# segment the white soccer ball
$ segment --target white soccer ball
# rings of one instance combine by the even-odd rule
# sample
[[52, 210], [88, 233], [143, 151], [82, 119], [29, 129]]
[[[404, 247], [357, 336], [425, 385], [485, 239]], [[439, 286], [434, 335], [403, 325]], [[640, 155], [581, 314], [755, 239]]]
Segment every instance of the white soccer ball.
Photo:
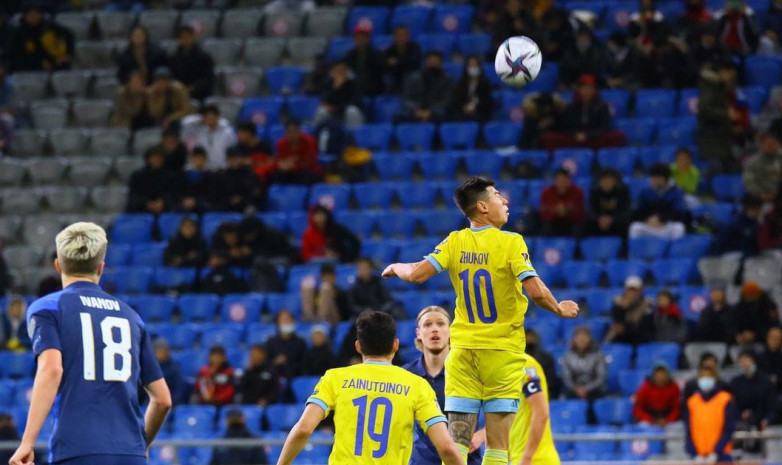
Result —
[[531, 39], [525, 36], [516, 36], [507, 39], [501, 44], [497, 51], [495, 59], [495, 72], [502, 81], [511, 85], [522, 86], [532, 81], [537, 77], [542, 65], [542, 54], [537, 44]]

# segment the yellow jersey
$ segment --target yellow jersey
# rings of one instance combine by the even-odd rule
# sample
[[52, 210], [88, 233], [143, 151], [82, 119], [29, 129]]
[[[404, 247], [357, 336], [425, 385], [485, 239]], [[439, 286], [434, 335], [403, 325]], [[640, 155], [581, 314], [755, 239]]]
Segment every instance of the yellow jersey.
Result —
[[425, 433], [431, 425], [447, 421], [439, 407], [435, 393], [426, 380], [402, 368], [386, 363], [369, 361], [365, 363], [329, 370], [323, 375], [306, 404], [316, 404], [324, 410], [324, 417], [334, 410], [335, 436], [334, 445], [329, 458], [329, 464], [374, 465], [379, 464], [408, 465], [412, 450], [414, 425], [416, 421]]
[[504, 350], [525, 353], [524, 318], [529, 303], [523, 294], [521, 281], [537, 275], [531, 263], [529, 253], [523, 237], [517, 233], [507, 232], [491, 226], [479, 228], [470, 228], [452, 232], [426, 258], [439, 272], [448, 271], [456, 295], [455, 318], [451, 328], [451, 348]]
[[[525, 367], [521, 401], [510, 434], [510, 451], [511, 464], [518, 464], [521, 460], [527, 444], [532, 412], [526, 398], [535, 395], [544, 395], [547, 404], [549, 400], [548, 395], [547, 381], [541, 365], [532, 357], [528, 355], [527, 362]], [[546, 424], [544, 432], [533, 459], [533, 465], [560, 465], [560, 459], [552, 438], [550, 419]]]

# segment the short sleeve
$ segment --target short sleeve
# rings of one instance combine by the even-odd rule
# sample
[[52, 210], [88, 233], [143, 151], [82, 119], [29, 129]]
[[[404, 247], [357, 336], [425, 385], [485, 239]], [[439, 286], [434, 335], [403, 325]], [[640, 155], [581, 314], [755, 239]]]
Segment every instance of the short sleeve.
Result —
[[416, 421], [424, 432], [428, 431], [428, 428], [437, 423], [448, 421], [440, 409], [435, 392], [427, 382], [423, 382], [419, 384], [419, 393], [418, 400], [415, 406], [414, 416]]
[[424, 257], [427, 261], [433, 265], [437, 271], [439, 273], [447, 269], [450, 255], [449, 248], [453, 234], [451, 234], [438, 244], [431, 253]]
[[32, 342], [32, 350], [36, 356], [49, 349], [62, 350], [60, 338], [58, 321], [54, 311], [50, 310], [42, 310], [36, 312], [30, 316], [28, 324], [28, 333]]
[[522, 281], [528, 278], [538, 276], [534, 268], [531, 263], [529, 252], [523, 237], [517, 234], [513, 234], [511, 237], [511, 243], [509, 249], [509, 254], [508, 261], [510, 265], [512, 273]]
[[542, 392], [540, 376], [537, 372], [537, 369], [534, 367], [529, 367], [524, 370], [525, 374], [522, 388], [522, 392], [525, 398], [528, 398], [538, 393]]
[[331, 381], [333, 374], [330, 370], [323, 375], [310, 396], [307, 400], [305, 404], [316, 404], [324, 410], [324, 417], [327, 416], [334, 406], [335, 400], [333, 388]]
[[140, 360], [141, 376], [140, 376], [142, 384], [145, 386], [164, 377], [158, 361], [148, 333], [145, 329], [142, 329], [142, 338]]

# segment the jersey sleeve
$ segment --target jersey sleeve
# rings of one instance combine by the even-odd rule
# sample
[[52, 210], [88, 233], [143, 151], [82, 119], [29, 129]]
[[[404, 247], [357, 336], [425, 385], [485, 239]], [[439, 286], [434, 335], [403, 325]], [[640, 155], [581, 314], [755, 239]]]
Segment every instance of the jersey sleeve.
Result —
[[420, 427], [425, 432], [434, 424], [448, 421], [441, 411], [434, 391], [426, 381], [419, 383], [419, 397], [415, 407], [414, 416]]
[[542, 392], [542, 387], [540, 377], [535, 367], [529, 367], [524, 370], [525, 372], [524, 380], [523, 381], [522, 392], [525, 398], [528, 398], [534, 395]]
[[509, 247], [509, 256], [508, 261], [512, 272], [521, 281], [531, 277], [538, 277], [537, 273], [531, 263], [529, 252], [526, 244], [522, 236], [517, 234], [511, 234], [510, 239], [511, 243]]
[[324, 410], [324, 417], [327, 416], [334, 406], [335, 400], [333, 385], [333, 372], [329, 369], [321, 378], [310, 397], [307, 399], [306, 404], [316, 404]]
[[36, 356], [49, 349], [62, 350], [59, 329], [59, 324], [54, 310], [40, 310], [29, 316], [28, 329], [28, 333], [32, 342], [32, 350]]
[[426, 260], [434, 266], [438, 273], [447, 270], [450, 256], [450, 246], [452, 242], [453, 232], [437, 245], [431, 253], [424, 257]]
[[164, 377], [158, 361], [148, 332], [144, 329], [142, 329], [142, 339], [140, 351], [140, 378], [143, 386], [151, 384], [151, 383]]

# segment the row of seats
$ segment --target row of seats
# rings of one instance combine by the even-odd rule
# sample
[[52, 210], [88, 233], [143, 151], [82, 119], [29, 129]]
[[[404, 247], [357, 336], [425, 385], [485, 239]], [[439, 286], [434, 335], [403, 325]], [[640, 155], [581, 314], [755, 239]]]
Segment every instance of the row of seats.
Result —
[[[91, 189], [81, 186], [59, 186], [32, 188], [10, 188], [0, 190], [1, 205], [0, 210], [4, 215], [36, 214], [47, 208], [51, 213], [77, 213], [89, 208], [102, 213], [117, 213], [125, 210], [128, 188], [122, 184], [115, 186], [99, 186]], [[83, 170], [97, 176], [101, 174], [98, 170], [104, 167], [98, 165], [95, 169]], [[38, 231], [24, 231], [25, 236], [32, 235], [40, 235]], [[58, 223], [60, 221], [48, 221], [49, 224]]]
[[26, 159], [12, 158], [4, 158], [0, 160], [0, 187], [11, 186], [19, 186], [28, 181], [32, 184], [38, 186], [44, 185], [90, 187], [104, 185], [111, 175], [115, 175], [124, 181], [137, 169], [143, 165], [143, 160], [138, 157], [124, 157], [113, 159], [109, 157], [75, 157], [67, 158], [31, 157]]

